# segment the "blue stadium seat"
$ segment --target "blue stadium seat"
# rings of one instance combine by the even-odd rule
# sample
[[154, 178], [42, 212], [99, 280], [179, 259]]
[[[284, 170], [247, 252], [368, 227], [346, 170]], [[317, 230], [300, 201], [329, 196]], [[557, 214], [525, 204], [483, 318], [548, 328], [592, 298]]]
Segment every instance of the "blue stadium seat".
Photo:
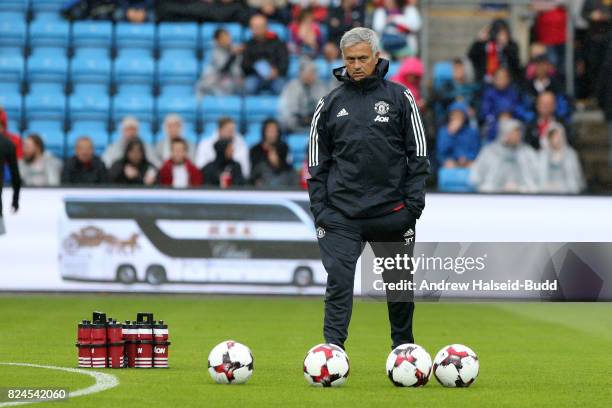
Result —
[[144, 124], [143, 122], [147, 122], [150, 129], [154, 117], [154, 101], [152, 96], [141, 94], [132, 94], [130, 95], [118, 95], [113, 98], [112, 107], [112, 120], [115, 122], [119, 122], [126, 116], [135, 116], [141, 123], [141, 131]]
[[218, 128], [218, 125], [216, 121], [211, 121], [206, 123], [205, 123], [202, 134], [202, 138], [206, 138], [211, 136]]
[[306, 156], [306, 150], [308, 145], [309, 137], [308, 133], [294, 133], [288, 135], [286, 140], [291, 154], [293, 159], [294, 168], [298, 169], [302, 167], [302, 164]]
[[27, 121], [27, 129], [32, 132], [59, 132], [63, 133], [64, 129], [64, 120], [42, 119], [40, 120], [34, 119]]
[[20, 121], [12, 119], [9, 118], [7, 121], [7, 129], [12, 132], [20, 133], [21, 128]]
[[19, 54], [14, 56], [0, 56], [0, 87], [3, 93], [19, 94], [20, 88], [24, 75], [24, 59]]
[[453, 69], [451, 61], [441, 61], [434, 64], [432, 78], [434, 90], [440, 90], [443, 85], [448, 81], [452, 81], [453, 75]]
[[387, 78], [389, 78], [397, 73], [401, 65], [401, 62], [397, 61], [390, 61], [389, 66], [388, 72], [387, 74]]
[[198, 77], [198, 64], [195, 56], [191, 58], [178, 60], [173, 58], [162, 57], [159, 61], [158, 68], [159, 82], [161, 86], [168, 84], [188, 84], [193, 87]]
[[0, 3], [0, 12], [12, 11], [25, 13], [28, 9], [30, 1], [28, 0], [3, 0]]
[[139, 92], [146, 91], [147, 94], [152, 94], [152, 88], [154, 80], [155, 65], [152, 57], [147, 58], [130, 54], [126, 51], [122, 57], [116, 59], [114, 65], [114, 79], [119, 88], [120, 94], [128, 87], [136, 86], [138, 88], [131, 88], [133, 92]]
[[10, 93], [0, 92], [0, 104], [6, 112], [9, 119], [20, 121], [22, 112], [22, 99], [20, 93]]
[[51, 94], [30, 94], [25, 99], [25, 107], [26, 117], [28, 121], [35, 120], [48, 120], [63, 121], [65, 117], [66, 103], [66, 96], [53, 93]]
[[240, 97], [236, 96], [205, 96], [202, 100], [201, 110], [202, 112], [202, 117], [205, 122], [215, 121], [224, 116], [230, 117], [240, 123], [242, 118], [242, 101]]
[[78, 54], [79, 48], [92, 49], [101, 49], [108, 52], [110, 50], [113, 38], [112, 23], [104, 21], [78, 21], [73, 24], [73, 31], [72, 36], [73, 40], [73, 44]]
[[219, 28], [224, 28], [230, 35], [234, 44], [242, 42], [243, 36], [243, 30], [242, 26], [238, 23], [203, 23], [201, 26], [201, 36], [202, 48], [205, 50], [209, 49], [213, 46], [214, 40], [214, 35], [215, 31]]
[[22, 20], [0, 20], [0, 50], [1, 48], [0, 55], [16, 55], [14, 54], [22, 55], [26, 40], [26, 25], [25, 20], [21, 19]]
[[40, 11], [59, 12], [62, 7], [67, 0], [31, 0], [32, 8], [35, 12]]
[[75, 94], [69, 98], [69, 118], [71, 122], [78, 121], [91, 121], [107, 123], [109, 116], [110, 98], [105, 94]]
[[195, 123], [197, 118], [197, 101], [195, 97], [160, 96], [157, 100], [157, 109], [159, 121], [162, 122], [164, 117], [168, 114], [172, 113], [176, 113], [182, 116], [183, 120], [187, 122]]
[[63, 94], [67, 79], [68, 61], [66, 57], [62, 56], [43, 55], [30, 57], [27, 62], [27, 81], [30, 87], [30, 93], [56, 93]]
[[299, 57], [294, 55], [290, 55], [289, 59], [289, 63], [287, 75], [289, 79], [293, 79], [299, 77], [300, 62]]
[[470, 169], [455, 169], [441, 168], [438, 172], [438, 187], [440, 191], [449, 192], [470, 192], [475, 191], [469, 181]]
[[159, 25], [158, 36], [158, 41], [162, 56], [168, 50], [175, 50], [179, 49], [190, 50], [194, 56], [198, 46], [198, 25], [195, 23], [162, 23]]
[[70, 65], [70, 75], [72, 83], [75, 89], [74, 92], [77, 93], [77, 87], [83, 84], [101, 84], [104, 86], [100, 89], [107, 89], [111, 79], [111, 61], [105, 54], [95, 56], [94, 55], [75, 58], [72, 59]]
[[261, 122], [267, 118], [272, 117], [276, 117], [278, 111], [279, 97], [270, 95], [264, 95], [260, 96], [245, 96], [244, 117], [247, 123], [257, 122]]
[[323, 58], [318, 58], [314, 60], [314, 62], [317, 68], [317, 73], [319, 78], [323, 80], [327, 80], [330, 79], [331, 75], [331, 69], [329, 63]]
[[251, 125], [249, 126], [245, 135], [245, 140], [249, 148], [254, 146], [258, 144], [261, 140], [261, 123], [256, 123], [258, 124]]
[[263, 122], [254, 122], [252, 123], [248, 123], [247, 126], [247, 134], [257, 135], [257, 136], [260, 141], [261, 137], [261, 134], [262, 130]]
[[[26, 13], [22, 11], [12, 11], [0, 10], [0, 22], [3, 21], [25, 21], [27, 17]], [[2, 4], [1, 2], [0, 5]]]
[[65, 55], [69, 44], [69, 24], [63, 21], [34, 21], [29, 26], [29, 36], [30, 46], [33, 50], [35, 55], [38, 48], [47, 48], [59, 50], [63, 50], [63, 54]]
[[122, 55], [124, 50], [141, 53], [152, 57], [155, 45], [155, 25], [151, 23], [134, 24], [125, 22], [121, 22], [117, 24], [115, 33], [116, 41], [116, 45], [119, 55]]

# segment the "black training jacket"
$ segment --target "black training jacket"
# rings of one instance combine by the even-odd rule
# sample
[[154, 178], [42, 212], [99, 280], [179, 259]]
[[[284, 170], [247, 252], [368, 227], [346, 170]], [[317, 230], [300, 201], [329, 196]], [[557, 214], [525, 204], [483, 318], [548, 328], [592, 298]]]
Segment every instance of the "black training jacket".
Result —
[[308, 181], [311, 209], [316, 221], [325, 208], [334, 208], [350, 218], [365, 218], [388, 214], [403, 203], [417, 219], [425, 206], [425, 182], [430, 173], [424, 128], [413, 95], [403, 86], [384, 79], [390, 65], [386, 59], [380, 59], [372, 76], [359, 81], [351, 80], [344, 67], [333, 69], [333, 75], [343, 83], [318, 102], [311, 124], [308, 158], [311, 177]]

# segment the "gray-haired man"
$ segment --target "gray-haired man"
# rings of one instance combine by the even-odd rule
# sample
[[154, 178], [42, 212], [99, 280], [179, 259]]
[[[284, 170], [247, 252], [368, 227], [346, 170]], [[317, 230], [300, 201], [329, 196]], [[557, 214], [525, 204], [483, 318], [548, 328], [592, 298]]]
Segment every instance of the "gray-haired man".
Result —
[[[340, 42], [345, 67], [334, 69], [333, 74], [342, 84], [318, 102], [311, 124], [309, 147], [309, 193], [323, 263], [328, 274], [325, 302], [324, 336], [326, 341], [343, 347], [347, 337], [352, 308], [355, 266], [366, 242], [370, 242], [377, 256], [383, 249], [381, 242], [414, 242], [416, 221], [420, 216], [425, 204], [425, 182], [430, 172], [424, 129], [413, 95], [405, 87], [383, 79], [388, 69], [388, 61], [379, 58], [378, 39], [372, 29], [356, 28], [345, 33]], [[412, 331], [413, 302], [387, 298], [393, 347], [414, 341]]]

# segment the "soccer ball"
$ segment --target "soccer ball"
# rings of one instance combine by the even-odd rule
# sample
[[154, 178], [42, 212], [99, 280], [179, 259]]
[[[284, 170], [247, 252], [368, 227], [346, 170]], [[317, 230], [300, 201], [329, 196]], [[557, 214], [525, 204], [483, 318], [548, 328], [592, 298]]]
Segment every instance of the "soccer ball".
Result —
[[439, 383], [446, 387], [468, 387], [475, 381], [479, 373], [479, 361], [475, 352], [465, 345], [457, 344], [453, 344], [444, 347], [439, 351], [434, 360], [433, 372]]
[[429, 380], [432, 368], [432, 361], [430, 356], [425, 349], [418, 345], [407, 343], [397, 347], [389, 354], [386, 364], [386, 370], [389, 378], [394, 385], [406, 387], [417, 387], [426, 385]]
[[349, 374], [349, 360], [344, 350], [338, 346], [331, 344], [319, 344], [309, 350], [304, 360], [304, 375], [307, 382], [313, 386], [326, 387], [338, 387], [345, 383]]
[[249, 348], [242, 344], [232, 340], [228, 340], [218, 344], [213, 348], [208, 357], [208, 370], [214, 381], [220, 384], [238, 384], [245, 383], [251, 376], [253, 372], [253, 357]]

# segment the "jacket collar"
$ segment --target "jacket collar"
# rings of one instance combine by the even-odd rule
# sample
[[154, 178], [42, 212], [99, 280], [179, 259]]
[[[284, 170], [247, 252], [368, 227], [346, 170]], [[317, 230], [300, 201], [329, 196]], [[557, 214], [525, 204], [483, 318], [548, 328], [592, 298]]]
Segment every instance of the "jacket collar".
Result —
[[348, 75], [346, 67], [344, 66], [333, 69], [332, 73], [337, 80], [341, 82], [355, 86], [362, 89], [370, 89], [378, 85], [378, 83], [382, 81], [387, 73], [389, 68], [389, 61], [380, 57], [379, 60], [372, 75], [360, 81], [355, 81]]

